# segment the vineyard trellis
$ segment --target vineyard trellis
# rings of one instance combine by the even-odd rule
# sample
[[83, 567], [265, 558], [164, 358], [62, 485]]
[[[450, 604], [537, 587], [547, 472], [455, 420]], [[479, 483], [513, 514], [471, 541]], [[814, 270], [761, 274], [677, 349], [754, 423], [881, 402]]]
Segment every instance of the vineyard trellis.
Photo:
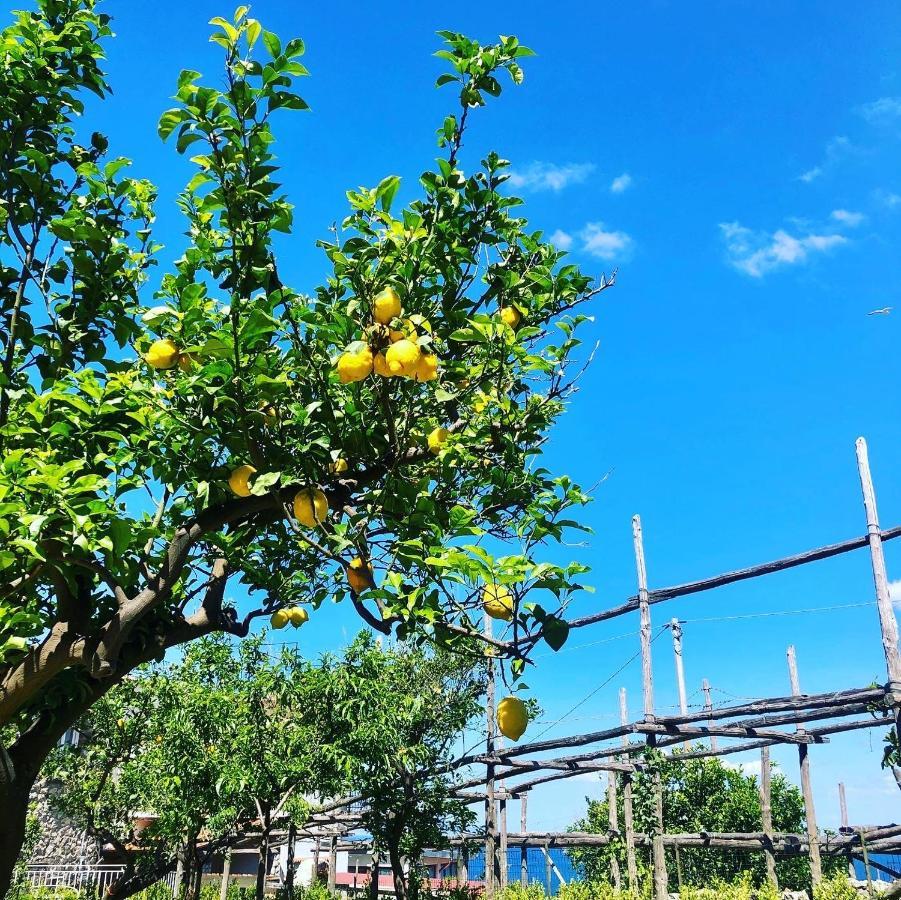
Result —
[[[571, 621], [571, 627], [581, 628], [638, 611], [639, 615], [643, 717], [629, 722], [624, 688], [620, 690], [620, 725], [602, 730], [504, 747], [495, 732], [493, 670], [489, 675], [486, 710], [488, 726], [485, 752], [462, 755], [450, 767], [455, 771], [484, 766], [484, 774], [461, 781], [454, 787], [458, 797], [485, 805], [485, 828], [477, 833], [446, 836], [449, 846], [461, 849], [461, 878], [467, 878], [468, 848], [477, 842], [485, 842], [485, 893], [490, 898], [507, 881], [507, 847], [520, 847], [524, 877], [527, 848], [541, 848], [551, 868], [550, 848], [604, 846], [621, 839], [625, 843], [628, 887], [638, 889], [635, 848], [650, 848], [654, 900], [667, 900], [669, 884], [666, 857], [667, 848], [702, 848], [757, 851], [765, 854], [768, 880], [776, 884], [775, 858], [785, 855], [808, 854], [813, 886], [821, 881], [823, 855], [868, 860], [869, 854], [901, 851], [901, 824], [850, 828], [845, 811], [839, 835], [820, 834], [810, 782], [809, 746], [826, 742], [830, 735], [861, 729], [894, 727], [901, 734], [901, 664], [897, 630], [882, 544], [901, 536], [901, 526], [881, 529], [865, 439], [859, 437], [855, 448], [868, 530], [863, 536], [702, 580], [656, 590], [648, 587], [641, 521], [636, 515], [632, 524], [638, 593], [620, 605]], [[787, 649], [791, 694], [714, 708], [706, 678], [703, 687], [705, 701], [701, 712], [688, 712], [683, 679], [680, 630], [671, 621], [680, 703], [679, 715], [658, 715], [655, 708], [652, 651], [651, 607], [662, 602], [805, 565], [868, 547], [887, 676], [886, 683], [805, 695], [801, 690], [793, 645]], [[673, 834], [664, 833], [660, 776], [652, 778], [656, 819], [654, 833], [636, 833], [632, 819], [633, 775], [647, 764], [640, 757], [647, 748], [679, 748], [679, 759], [721, 756], [758, 749], [761, 755], [761, 831], [737, 833], [709, 832]], [[536, 787], [587, 772], [607, 772], [610, 817], [608, 834], [527, 831], [527, 796]], [[769, 748], [782, 744], [797, 746], [806, 824], [805, 835], [773, 831], [769, 776]], [[366, 847], [365, 839], [347, 840], [359, 826], [360, 816], [348, 810], [360, 798], [348, 798], [323, 806], [302, 831], [307, 837], [328, 838], [332, 873], [337, 850]], [[521, 801], [520, 831], [508, 832], [506, 802], [512, 798]], [[540, 756], [534, 755], [604, 744], [579, 754]], [[611, 859], [611, 879], [617, 887], [623, 882], [617, 859]], [[623, 791], [625, 820], [621, 829], [615, 797]], [[706, 739], [709, 745], [688, 747], [689, 742]]]

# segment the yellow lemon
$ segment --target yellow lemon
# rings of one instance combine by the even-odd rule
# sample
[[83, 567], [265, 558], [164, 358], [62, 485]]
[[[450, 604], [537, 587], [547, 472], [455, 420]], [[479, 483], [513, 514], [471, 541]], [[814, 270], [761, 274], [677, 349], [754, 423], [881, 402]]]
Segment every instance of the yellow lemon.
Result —
[[434, 454], [438, 454], [448, 439], [449, 433], [448, 429], [443, 427], [436, 427], [428, 436], [428, 446], [430, 451]]
[[124, 719], [121, 718], [117, 720], [117, 727], [121, 729], [125, 727], [126, 723]]
[[524, 734], [529, 721], [527, 711], [524, 703], [516, 697], [508, 696], [501, 700], [497, 707], [496, 716], [499, 729], [504, 736], [511, 740], [516, 741]]
[[394, 375], [411, 376], [416, 371], [421, 355], [419, 345], [405, 338], [392, 344], [386, 351], [385, 358], [389, 371]]
[[247, 497], [251, 495], [251, 491], [249, 483], [251, 478], [257, 471], [253, 466], [245, 464], [240, 466], [231, 472], [228, 481], [229, 487], [234, 494], [239, 497]]
[[514, 601], [510, 591], [503, 585], [485, 585], [482, 594], [483, 609], [492, 618], [505, 621], [512, 621], [514, 614]]
[[401, 311], [401, 301], [395, 290], [391, 287], [387, 287], [376, 296], [373, 301], [373, 317], [376, 322], [380, 324], [387, 324], [394, 318], [400, 315]]
[[278, 423], [278, 411], [276, 407], [270, 404], [262, 408], [260, 411], [263, 417], [264, 423], [268, 426], [272, 427]]
[[344, 352], [339, 359], [337, 365], [338, 376], [342, 383], [349, 383], [363, 380], [373, 371], [373, 355], [371, 350], [367, 347], [358, 353]]
[[402, 340], [406, 337], [405, 333], [401, 330], [391, 329], [389, 333], [389, 338], [392, 343]]
[[328, 514], [328, 502], [325, 494], [318, 488], [303, 489], [295, 496], [293, 504], [294, 515], [300, 523], [306, 527], [311, 528], [323, 522]]
[[331, 463], [329, 467], [330, 474], [340, 474], [348, 471], [349, 466], [346, 459], [342, 458], [338, 458]]
[[272, 614], [270, 618], [270, 624], [273, 629], [282, 629], [290, 622], [290, 616], [287, 610], [281, 609]]
[[361, 558], [357, 557], [352, 560], [345, 568], [347, 580], [351, 589], [355, 593], [360, 593], [371, 587], [373, 583], [372, 572], [370, 568]]
[[175, 365], [179, 356], [179, 352], [178, 348], [174, 342], [168, 339], [161, 339], [153, 342], [144, 357], [148, 365], [155, 369], [168, 369]]
[[288, 616], [288, 618], [293, 627], [297, 628], [309, 620], [309, 615], [306, 609], [302, 607], [292, 607], [286, 611]]
[[521, 321], [521, 315], [518, 309], [513, 306], [506, 306], [501, 309], [500, 313], [502, 321], [511, 328], [515, 329]]
[[424, 382], [437, 379], [438, 361], [437, 356], [433, 354], [422, 354], [416, 368], [414, 375], [414, 380]]
[[374, 358], [374, 371], [378, 376], [389, 378], [394, 376], [389, 367], [384, 353], [378, 353]]

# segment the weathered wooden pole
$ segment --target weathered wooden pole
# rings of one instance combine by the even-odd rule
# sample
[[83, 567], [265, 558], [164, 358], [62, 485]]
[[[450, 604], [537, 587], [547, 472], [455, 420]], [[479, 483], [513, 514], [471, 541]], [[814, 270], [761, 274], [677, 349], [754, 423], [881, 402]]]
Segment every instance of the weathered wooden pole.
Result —
[[[520, 882], [523, 887], [527, 887], [528, 883], [528, 846], [524, 841], [520, 846]], [[519, 795], [520, 803], [520, 814], [521, 833], [527, 832], [527, 791]]]
[[464, 843], [461, 856], [461, 866], [460, 879], [464, 885], [467, 885], [469, 880], [469, 849], [468, 845]]
[[858, 834], [860, 839], [862, 856], [865, 873], [868, 894], [872, 899], [874, 892], [871, 872], [869, 862], [868, 850], [863, 829], [858, 829]]
[[[496, 875], [497, 865], [497, 814], [495, 794], [495, 764], [489, 761], [486, 765], [485, 837], [485, 897], [490, 899], [494, 897], [497, 883]], [[493, 657], [489, 656], [487, 662], [486, 713], [486, 725], [487, 729], [486, 752], [489, 757], [494, 757], [496, 750], [495, 687], [495, 667]], [[484, 633], [486, 637], [492, 637], [492, 619], [486, 612], [484, 618]]]
[[[822, 875], [819, 840], [814, 802], [810, 776], [809, 746], [805, 744], [798, 744], [800, 776], [807, 825], [808, 845], [812, 884], [814, 888], [820, 883]], [[795, 649], [791, 644], [787, 650], [787, 656], [792, 695], [801, 696]], [[798, 725], [795, 732], [804, 732], [803, 726]]]
[[888, 680], [888, 695], [885, 700], [894, 708], [896, 734], [901, 736], [901, 654], [899, 650], [899, 633], [890, 593], [874, 486], [869, 464], [867, 445], [864, 437], [859, 437], [856, 442], [856, 453], [866, 515], [869, 546], [884, 654], [886, 661]]
[[337, 835], [333, 835], [330, 839], [329, 851], [328, 874], [328, 887], [330, 894], [334, 895], [336, 887], [337, 863]]
[[[632, 519], [633, 538], [638, 586], [644, 711], [644, 721], [650, 723], [655, 723], [653, 689], [653, 677], [651, 657], [651, 624], [647, 577], [640, 516], [636, 515]], [[665, 850], [663, 839], [664, 824], [663, 819], [662, 787], [659, 773], [654, 774], [654, 797], [657, 829], [652, 844], [652, 854], [655, 900], [668, 900], [668, 889]], [[652, 734], [647, 734], [647, 743], [650, 748], [656, 746], [656, 737]]]
[[772, 849], [773, 831], [771, 800], [771, 774], [770, 753], [768, 745], [761, 748], [760, 758], [761, 762], [760, 795], [762, 828], [767, 840], [767, 845], [764, 849], [768, 881], [778, 890], [778, 882], [775, 863], [775, 856]]
[[[637, 867], [636, 863], [633, 812], [632, 779], [632, 772], [626, 772], [623, 777], [624, 824], [628, 880], [630, 892], [637, 893], [638, 889]], [[621, 688], [619, 693], [621, 725], [626, 726], [628, 722], [627, 695], [625, 688]], [[621, 739], [623, 746], [627, 747], [629, 743], [628, 735], [623, 735]], [[623, 754], [620, 759], [628, 762], [628, 754]]]
[[[611, 837], [618, 836], [619, 832], [616, 772], [609, 770], [607, 791], [608, 799], [608, 821]], [[619, 861], [615, 853], [610, 853], [610, 862], [611, 878], [616, 891], [621, 891], [621, 877]]]
[[317, 837], [315, 841], [313, 860], [313, 869], [311, 881], [311, 885], [316, 884], [319, 878], [320, 850], [321, 852], [321, 839]]
[[286, 870], [285, 883], [287, 900], [293, 900], [294, 890], [294, 863], [296, 832], [296, 826], [293, 820], [289, 822], [286, 845]]
[[[223, 867], [222, 880], [220, 884], [220, 900], [227, 900], [232, 858], [232, 852], [230, 848], [225, 854], [223, 861]], [[289, 894], [289, 900], [291, 899]]]
[[[712, 711], [711, 691], [711, 687], [708, 679], [704, 678], [702, 681], [702, 689], [704, 696], [704, 709], [707, 711]], [[716, 736], [711, 735], [710, 740], [710, 749], [715, 752], [718, 749]]]
[[[678, 619], [674, 617], [669, 624], [672, 634], [675, 669], [680, 711], [683, 716], [687, 716], [688, 710], [683, 658], [683, 645], [682, 641], [683, 633], [682, 626]], [[691, 745], [690, 740], [686, 740], [682, 747], [689, 749]]]
[[502, 892], [506, 889], [508, 880], [507, 847], [507, 796], [505, 786], [504, 787], [504, 792], [501, 796], [500, 803], [500, 833], [499, 850], [498, 854], [500, 866], [499, 877], [499, 888]]
[[546, 888], [546, 892], [549, 897], [553, 895], [552, 885], [553, 871], [553, 865], [549, 850], [546, 845], [543, 849], [545, 860]]
[[[845, 788], [843, 783], [839, 781], [838, 788], [840, 811], [840, 818], [841, 826], [844, 830], [849, 827], [849, 823], [846, 799]], [[853, 859], [849, 858], [848, 865], [848, 874], [851, 879], [855, 878], [855, 872]]]

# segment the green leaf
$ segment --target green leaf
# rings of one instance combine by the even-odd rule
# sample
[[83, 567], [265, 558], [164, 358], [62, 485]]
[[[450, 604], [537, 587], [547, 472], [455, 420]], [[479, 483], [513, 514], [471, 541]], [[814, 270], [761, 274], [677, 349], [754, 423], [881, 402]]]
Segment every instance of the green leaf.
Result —
[[555, 651], [559, 651], [565, 643], [569, 635], [570, 627], [568, 623], [556, 616], [550, 615], [545, 618], [542, 629], [542, 636], [545, 642]]

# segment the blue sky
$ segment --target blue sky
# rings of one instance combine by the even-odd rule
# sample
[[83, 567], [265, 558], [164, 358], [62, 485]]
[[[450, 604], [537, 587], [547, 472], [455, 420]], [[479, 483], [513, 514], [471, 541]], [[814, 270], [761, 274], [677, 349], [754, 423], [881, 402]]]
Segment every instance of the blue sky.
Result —
[[[343, 191], [396, 173], [404, 178], [401, 200], [415, 197], [417, 177], [437, 153], [433, 136], [453, 98], [435, 89], [437, 28], [460, 30], [486, 41], [511, 32], [540, 54], [526, 61], [526, 82], [474, 116], [462, 161], [465, 168], [491, 148], [511, 160], [527, 215], [590, 272], [619, 270], [617, 288], [600, 296], [588, 337], [602, 348], [546, 454], [549, 465], [589, 486], [608, 473], [587, 516], [595, 534], [573, 554], [592, 564], [595, 592], [576, 601], [578, 615], [617, 603], [635, 592], [630, 517], [642, 514], [651, 587], [677, 583], [851, 537], [866, 530], [854, 462], [854, 439], [867, 435], [884, 526], [901, 522], [899, 297], [901, 220], [901, 15], [893, 2], [843, 3], [762, 2], [518, 3], [299, 4], [257, 1], [251, 13], [284, 38], [303, 36], [312, 77], [301, 86], [313, 113], [286, 115], [275, 125], [284, 184], [296, 206], [296, 230], [282, 245], [282, 275], [301, 291], [314, 287], [325, 269], [314, 243], [347, 210]], [[689, 703], [698, 704], [701, 677], [711, 679], [715, 701], [788, 692], [785, 645], [796, 643], [803, 690], [817, 691], [862, 685], [885, 677], [867, 554], [861, 552], [797, 571], [654, 607], [655, 628], [674, 615], [684, 618]], [[180, 68], [191, 67], [217, 79], [219, 60], [205, 22], [232, 9], [212, 2], [138, 4], [107, 0], [117, 34], [107, 64], [116, 94], [90, 120], [161, 189], [158, 235], [171, 259], [183, 246], [174, 196], [191, 175], [189, 165], [155, 137]], [[639, 668], [634, 662], [605, 688], [598, 687], [637, 650], [637, 616], [578, 632], [559, 656], [545, 655], [529, 681], [551, 724], [594, 690], [589, 700], [548, 733], [563, 734], [603, 727], [618, 719], [617, 689], [626, 685], [636, 714], [640, 696]], [[845, 780], [853, 821], [897, 821], [900, 795], [879, 768], [880, 739], [861, 731], [812, 750], [814, 788], [822, 824], [838, 825], [837, 781]], [[565, 827], [601, 785], [588, 778], [547, 787], [529, 802], [534, 828]], [[340, 646], [358, 627], [351, 609], [325, 610], [305, 627], [302, 648], [311, 654]], [[659, 710], [676, 704], [671, 651], [666, 633], [653, 644]], [[796, 751], [788, 747], [773, 754], [790, 778], [797, 778]], [[901, 580], [901, 546], [887, 546], [889, 574]], [[833, 606], [842, 609], [782, 616], [762, 614]]]

